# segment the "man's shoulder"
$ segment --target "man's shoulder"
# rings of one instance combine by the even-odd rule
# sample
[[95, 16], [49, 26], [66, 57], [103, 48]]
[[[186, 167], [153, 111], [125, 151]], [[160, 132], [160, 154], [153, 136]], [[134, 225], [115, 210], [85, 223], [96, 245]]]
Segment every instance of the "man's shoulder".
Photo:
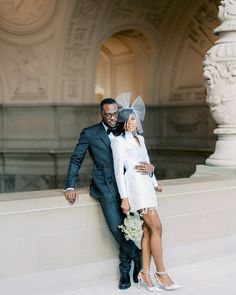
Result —
[[95, 124], [91, 126], [86, 127], [81, 131], [87, 133], [93, 132], [97, 130], [102, 127], [103, 127], [101, 122], [96, 124]]

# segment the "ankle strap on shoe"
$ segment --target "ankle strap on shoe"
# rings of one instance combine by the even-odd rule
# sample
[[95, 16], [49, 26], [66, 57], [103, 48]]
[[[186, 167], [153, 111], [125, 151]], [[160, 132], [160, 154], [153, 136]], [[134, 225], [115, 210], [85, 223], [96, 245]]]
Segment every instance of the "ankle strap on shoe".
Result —
[[167, 274], [167, 271], [164, 271], [160, 272], [156, 271], [156, 272], [158, 275], [162, 275]]
[[141, 269], [141, 271], [139, 272], [146, 274], [150, 274], [150, 271], [149, 270]]

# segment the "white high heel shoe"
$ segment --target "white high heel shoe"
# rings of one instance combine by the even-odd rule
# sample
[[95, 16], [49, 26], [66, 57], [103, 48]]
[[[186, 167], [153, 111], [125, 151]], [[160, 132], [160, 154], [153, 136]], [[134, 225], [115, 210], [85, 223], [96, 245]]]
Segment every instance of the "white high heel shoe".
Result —
[[144, 281], [141, 275], [141, 273], [148, 274], [150, 275], [150, 272], [144, 269], [141, 269], [140, 273], [138, 275], [138, 288], [141, 288], [141, 286], [144, 286], [148, 291], [153, 292], [162, 292], [162, 291], [159, 287], [155, 286], [148, 286]]
[[157, 274], [160, 275], [167, 275], [167, 272], [166, 271], [160, 272], [156, 271], [155, 275], [154, 273], [154, 278], [155, 278], [159, 287], [166, 290], [176, 290], [182, 287], [182, 286], [175, 283], [169, 284], [171, 285], [166, 285], [159, 280], [157, 276]]

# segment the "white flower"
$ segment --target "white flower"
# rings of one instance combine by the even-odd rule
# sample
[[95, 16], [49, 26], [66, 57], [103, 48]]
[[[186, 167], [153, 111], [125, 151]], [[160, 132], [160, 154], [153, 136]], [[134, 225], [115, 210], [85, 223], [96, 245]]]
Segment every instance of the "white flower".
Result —
[[143, 233], [142, 227], [143, 221], [138, 217], [134, 215], [130, 215], [128, 212], [126, 219], [125, 217], [123, 225], [120, 225], [117, 227], [121, 228], [121, 231], [124, 232], [125, 239], [128, 240], [138, 241], [141, 240]]

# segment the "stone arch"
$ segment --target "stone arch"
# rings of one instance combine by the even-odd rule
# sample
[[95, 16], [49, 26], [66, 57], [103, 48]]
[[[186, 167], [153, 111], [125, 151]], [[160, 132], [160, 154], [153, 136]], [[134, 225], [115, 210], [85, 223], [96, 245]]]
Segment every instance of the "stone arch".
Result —
[[[97, 99], [101, 98], [102, 96], [99, 90], [106, 96], [110, 96], [114, 97], [119, 93], [123, 91], [130, 91], [134, 99], [138, 95], [142, 95], [146, 103], [152, 103], [153, 97], [152, 92], [154, 80], [155, 66], [157, 58], [156, 40], [151, 37], [150, 30], [144, 30], [143, 27], [136, 25], [127, 25], [114, 29], [114, 28], [105, 33], [100, 39], [98, 45], [97, 63], [100, 64], [103, 57], [103, 62], [107, 61], [107, 66], [103, 67], [112, 78], [109, 85], [106, 86], [109, 91], [104, 92], [101, 86], [97, 85]], [[123, 46], [123, 51], [119, 56], [115, 51], [121, 49]], [[115, 49], [115, 42], [117, 45], [117, 49]], [[99, 65], [97, 71], [99, 75]], [[97, 76], [97, 83], [98, 81], [98, 74]]]
[[202, 69], [202, 62], [207, 49], [212, 46], [216, 38], [213, 33], [213, 29], [218, 25], [217, 16], [217, 3], [209, 0], [206, 2], [191, 4], [183, 11], [170, 30], [162, 50], [161, 61], [159, 72], [157, 74], [158, 96], [157, 104], [172, 104], [191, 103], [195, 104], [204, 101], [204, 83]]

